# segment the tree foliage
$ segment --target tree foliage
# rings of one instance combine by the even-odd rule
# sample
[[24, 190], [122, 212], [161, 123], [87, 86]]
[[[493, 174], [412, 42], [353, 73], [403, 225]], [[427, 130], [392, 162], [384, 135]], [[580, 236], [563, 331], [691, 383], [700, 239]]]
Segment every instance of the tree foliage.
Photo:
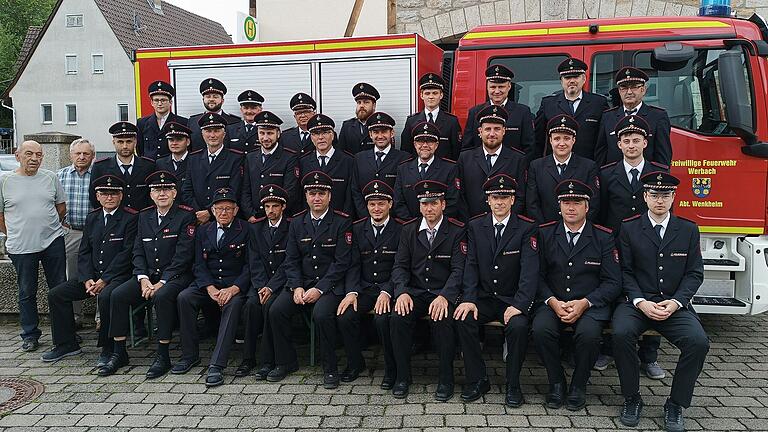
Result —
[[13, 66], [17, 59], [25, 36], [29, 26], [40, 25], [44, 24], [52, 10], [57, 0], [0, 0], [0, 94], [4, 91], [14, 76]]

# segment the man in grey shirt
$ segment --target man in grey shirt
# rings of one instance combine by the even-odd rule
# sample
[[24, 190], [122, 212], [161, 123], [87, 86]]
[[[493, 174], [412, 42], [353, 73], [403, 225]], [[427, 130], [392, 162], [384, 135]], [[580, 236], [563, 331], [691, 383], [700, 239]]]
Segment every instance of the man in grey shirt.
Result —
[[66, 281], [66, 257], [62, 221], [66, 213], [66, 196], [54, 172], [40, 168], [43, 157], [43, 150], [40, 144], [34, 141], [24, 141], [16, 152], [16, 158], [20, 164], [19, 168], [0, 177], [0, 230], [7, 235], [6, 248], [16, 270], [19, 289], [19, 307], [23, 341], [22, 350], [27, 352], [34, 351], [39, 347], [38, 340], [41, 334], [37, 309], [38, 269], [41, 262], [48, 286], [56, 286]]

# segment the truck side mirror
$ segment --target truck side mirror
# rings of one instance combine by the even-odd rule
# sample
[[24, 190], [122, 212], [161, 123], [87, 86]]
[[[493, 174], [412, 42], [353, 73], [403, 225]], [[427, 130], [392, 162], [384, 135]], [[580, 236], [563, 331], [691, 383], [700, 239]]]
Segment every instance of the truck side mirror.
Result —
[[718, 58], [718, 79], [725, 109], [725, 116], [730, 128], [749, 145], [754, 144], [756, 140], [753, 122], [753, 115], [750, 102], [751, 98], [749, 85], [746, 79], [743, 61], [743, 51], [739, 48], [733, 48], [721, 53]]
[[695, 57], [695, 51], [692, 46], [683, 44], [679, 42], [668, 42], [661, 46], [655, 48], [651, 60], [651, 66], [655, 69], [665, 71], [673, 71], [678, 70], [686, 66], [690, 60]]

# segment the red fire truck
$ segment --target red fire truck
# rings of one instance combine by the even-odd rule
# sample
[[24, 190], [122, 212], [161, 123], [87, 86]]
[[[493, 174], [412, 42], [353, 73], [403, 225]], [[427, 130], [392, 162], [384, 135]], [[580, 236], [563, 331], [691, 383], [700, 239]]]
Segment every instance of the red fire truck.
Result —
[[186, 116], [202, 110], [197, 87], [202, 78], [214, 75], [231, 88], [224, 109], [237, 113], [236, 94], [246, 88], [255, 88], [266, 97], [265, 107], [290, 120], [289, 99], [298, 90], [314, 95], [321, 111], [340, 121], [354, 115], [350, 91], [355, 82], [366, 81], [377, 87], [382, 95], [378, 108], [393, 115], [401, 126], [407, 114], [420, 108], [416, 79], [425, 72], [440, 73], [452, 85], [444, 103], [464, 121], [469, 107], [486, 100], [484, 71], [489, 65], [503, 64], [515, 71], [514, 98], [536, 111], [543, 96], [561, 89], [556, 67], [566, 57], [579, 57], [590, 65], [586, 88], [611, 99], [616, 70], [628, 64], [645, 70], [651, 78], [644, 102], [666, 108], [671, 119], [673, 151], [672, 172], [681, 179], [674, 212], [698, 223], [702, 234], [701, 248], [705, 261], [705, 282], [694, 299], [697, 311], [706, 313], [757, 314], [768, 310], [768, 211], [767, 207], [768, 187], [768, 26], [757, 14], [748, 19], [708, 17], [649, 17], [546, 22], [476, 27], [463, 36], [456, 50], [446, 52], [417, 35], [407, 34], [370, 37], [238, 45], [138, 50], [135, 54], [137, 112], [146, 113], [152, 110], [144, 90], [155, 79], [169, 80], [177, 87], [176, 112]]

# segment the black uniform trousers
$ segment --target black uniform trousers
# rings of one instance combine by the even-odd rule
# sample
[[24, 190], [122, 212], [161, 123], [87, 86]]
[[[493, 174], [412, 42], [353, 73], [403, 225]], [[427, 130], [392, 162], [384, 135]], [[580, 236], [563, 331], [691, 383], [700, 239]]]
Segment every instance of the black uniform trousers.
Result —
[[220, 319], [215, 347], [210, 360], [210, 366], [215, 366], [226, 368], [230, 351], [234, 342], [241, 312], [245, 300], [244, 295], [240, 293], [231, 298], [227, 304], [220, 308], [208, 294], [206, 289], [193, 282], [189, 287], [180, 292], [177, 301], [177, 305], [180, 324], [182, 352], [182, 359], [199, 359], [199, 335], [197, 329], [197, 320], [200, 310], [213, 308], [220, 310]]
[[347, 358], [347, 367], [350, 369], [358, 369], [363, 367], [364, 361], [362, 354], [362, 337], [361, 324], [362, 316], [366, 314], [374, 308], [378, 296], [378, 292], [374, 294], [373, 292], [358, 292], [357, 305], [357, 312], [351, 306], [346, 309], [344, 313], [337, 318], [339, 330], [342, 336]]
[[275, 364], [287, 366], [297, 364], [297, 354], [291, 339], [291, 319], [297, 314], [305, 310], [311, 309], [312, 318], [317, 329], [320, 342], [324, 373], [338, 373], [335, 350], [337, 339], [336, 312], [342, 297], [330, 292], [323, 293], [314, 305], [300, 305], [293, 302], [293, 291], [284, 289], [271, 307], [269, 313], [269, 319], [272, 330], [275, 353]]
[[[560, 335], [568, 325], [562, 322], [552, 309], [546, 305], [541, 305], [535, 313], [532, 324], [532, 331], [535, 347], [546, 369], [550, 385], [560, 383], [565, 384], [565, 377], [561, 362], [561, 352]], [[575, 388], [585, 389], [590, 376], [590, 373], [599, 353], [602, 331], [606, 323], [595, 319], [585, 313], [571, 326], [573, 330], [573, 346], [575, 365], [571, 382], [570, 389]]]
[[[411, 355], [413, 332], [417, 320], [428, 315], [429, 304], [437, 297], [429, 292], [417, 296], [411, 296], [413, 301], [413, 308], [411, 312], [404, 316], [399, 315], [393, 308], [390, 320], [390, 326], [392, 345], [397, 372], [397, 382], [405, 381], [411, 383]], [[430, 324], [432, 341], [436, 344], [439, 360], [439, 384], [453, 385], [453, 362], [455, 355], [455, 339], [453, 315], [456, 307], [449, 302], [448, 317], [438, 321], [430, 320]]]
[[[457, 334], [460, 341], [464, 359], [466, 379], [467, 383], [475, 383], [486, 377], [486, 366], [482, 356], [482, 351], [480, 343], [480, 326], [493, 321], [499, 321], [503, 323], [505, 310], [510, 306], [494, 297], [478, 298], [475, 303], [478, 310], [478, 320], [470, 313], [464, 321], [456, 321]], [[529, 320], [527, 316], [522, 314], [512, 317], [504, 327], [504, 334], [507, 345], [506, 372], [506, 381], [508, 386], [519, 388], [520, 384], [519, 379], [522, 366], [525, 357], [528, 341], [528, 328]]]
[[262, 335], [260, 357], [259, 355], [261, 365], [273, 367], [275, 365], [274, 352], [274, 347], [271, 328], [269, 322], [269, 311], [276, 298], [280, 294], [270, 296], [266, 303], [262, 305], [259, 299], [258, 291], [254, 289], [250, 289], [243, 307], [245, 330], [245, 334], [243, 348], [243, 360], [256, 360], [257, 339], [260, 333]]
[[635, 351], [635, 344], [642, 333], [651, 328], [663, 336], [681, 351], [675, 370], [670, 397], [674, 402], [686, 408], [690, 406], [696, 381], [703, 367], [709, 347], [709, 340], [698, 318], [694, 312], [684, 308], [677, 311], [664, 321], [655, 321], [647, 318], [641, 310], [629, 303], [623, 303], [618, 306], [614, 312], [612, 323], [613, 331], [613, 351], [621, 385], [622, 393], [626, 398], [639, 394], [639, 374], [638, 357]]
[[[74, 279], [70, 279], [63, 283], [56, 286], [49, 290], [48, 297], [53, 345], [62, 347], [73, 348], [78, 346], [76, 339], [76, 330], [72, 302], [82, 300], [92, 297], [85, 290], [84, 284]], [[99, 295], [98, 306], [101, 319], [97, 347], [111, 347], [111, 342], [108, 333], [110, 326], [109, 303], [110, 295], [115, 288], [121, 284], [122, 280], [115, 280], [104, 287]]]
[[[158, 340], [170, 340], [177, 323], [177, 298], [180, 292], [188, 286], [192, 279], [191, 274], [170, 281], [157, 291], [151, 299], [155, 309], [157, 320], [157, 332], [156, 336]], [[113, 291], [111, 299], [111, 318], [110, 337], [119, 337], [126, 336], [130, 329], [129, 315], [131, 308], [141, 305], [145, 300], [141, 294], [141, 285], [135, 276], [122, 284]], [[154, 283], [158, 281], [150, 277], [150, 282]]]
[[[383, 349], [384, 356], [385, 370], [384, 377], [396, 377], [397, 373], [396, 364], [391, 334], [391, 324], [390, 326], [392, 312], [388, 313], [374, 314], [374, 325]], [[394, 302], [390, 300], [390, 311], [394, 310]]]

